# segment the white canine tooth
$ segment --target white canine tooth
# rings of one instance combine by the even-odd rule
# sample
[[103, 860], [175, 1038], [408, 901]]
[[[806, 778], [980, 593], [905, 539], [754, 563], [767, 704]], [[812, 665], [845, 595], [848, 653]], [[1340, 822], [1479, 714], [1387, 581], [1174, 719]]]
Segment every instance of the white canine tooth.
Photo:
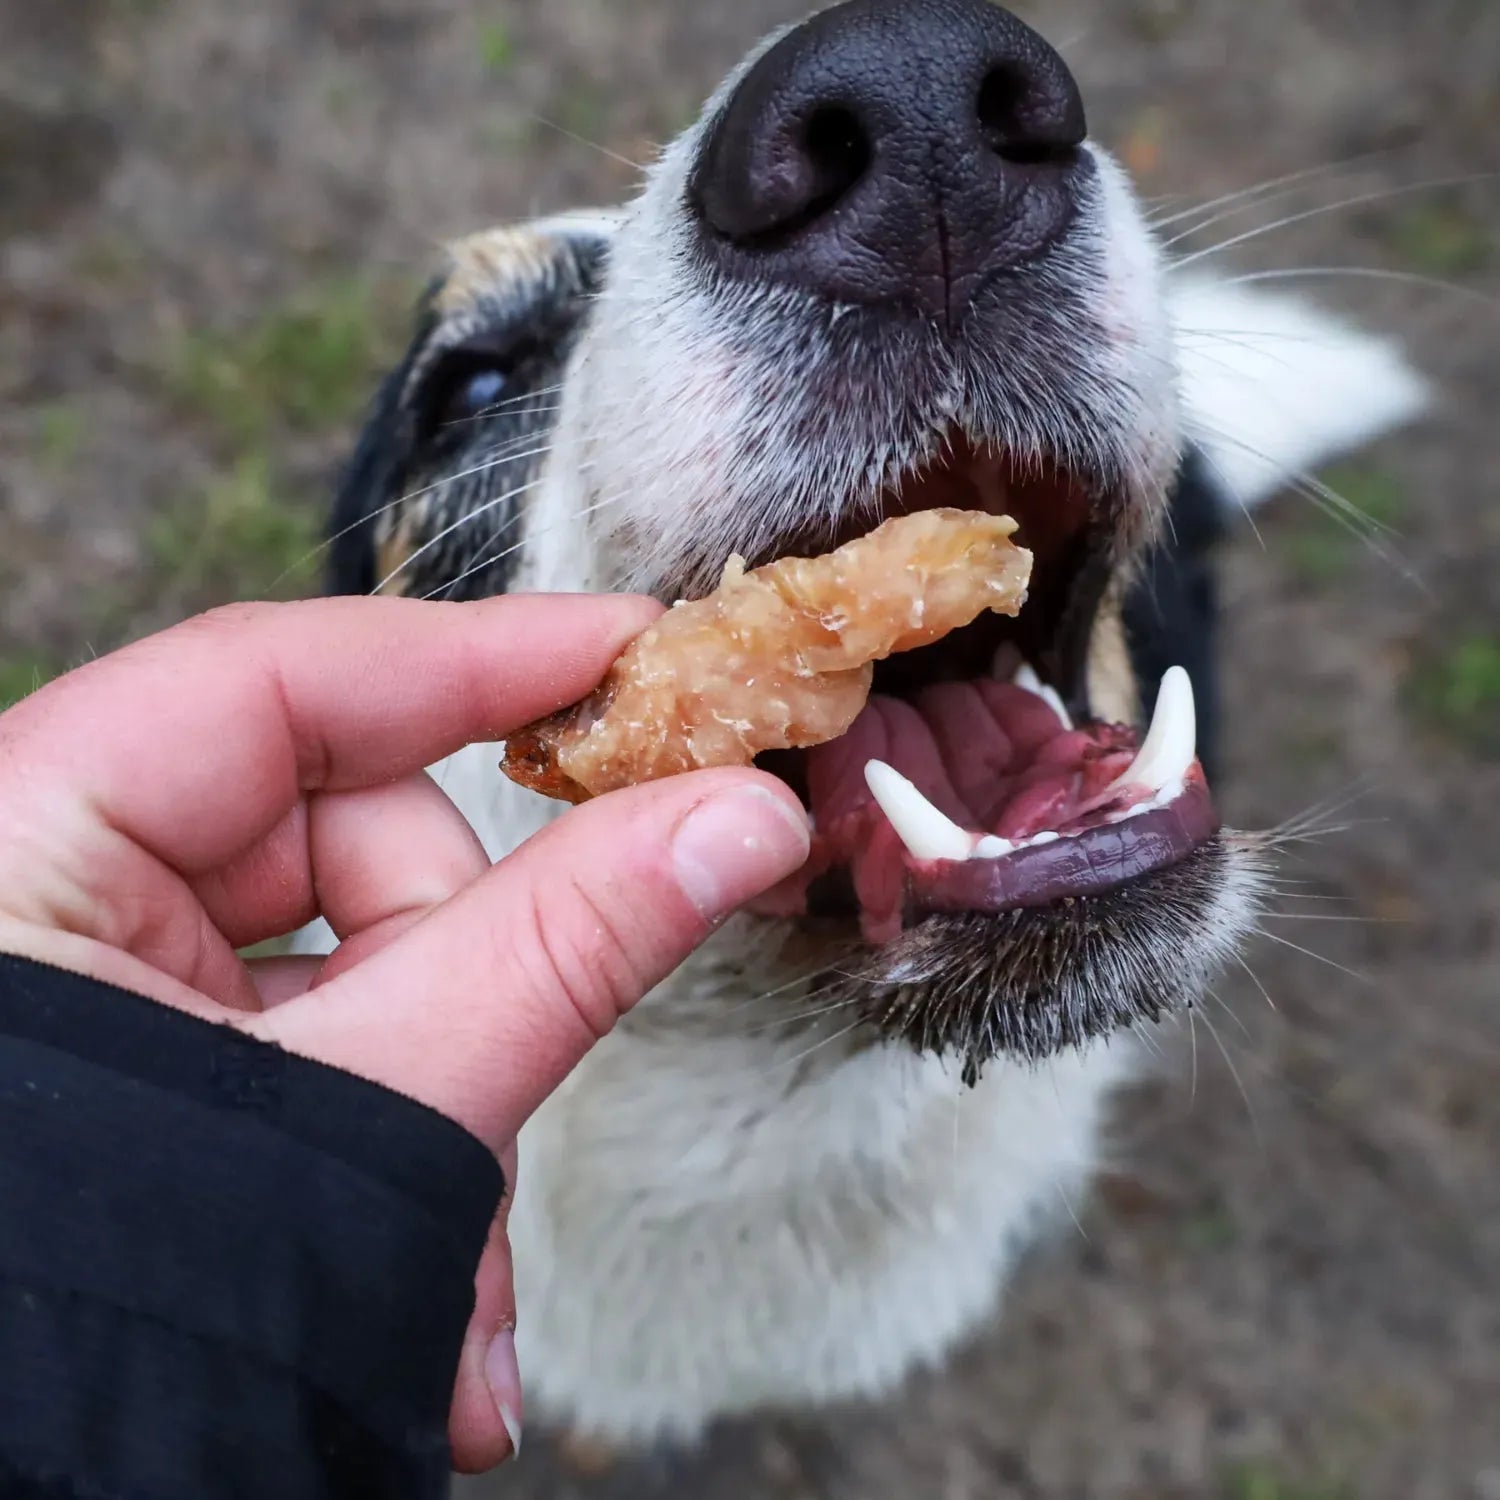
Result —
[[1194, 698], [1191, 681], [1185, 669], [1174, 665], [1162, 677], [1150, 728], [1130, 768], [1114, 782], [1114, 786], [1135, 785], [1147, 788], [1154, 793], [1183, 780], [1192, 764], [1196, 753], [1196, 724]]
[[865, 777], [871, 793], [910, 853], [918, 860], [968, 860], [974, 847], [974, 835], [958, 826], [931, 803], [910, 781], [884, 762], [872, 760], [865, 766]]
[[1016, 846], [1010, 841], [995, 835], [986, 835], [976, 845], [971, 857], [975, 859], [999, 859], [1015, 851]]
[[1041, 698], [1051, 706], [1067, 731], [1072, 731], [1075, 726], [1060, 696], [1051, 686], [1044, 684], [1030, 664], [1023, 661], [1012, 680], [1015, 685]]
[[1028, 841], [1031, 846], [1040, 846], [1059, 841], [1062, 835], [1054, 831], [1043, 831], [1036, 834]]

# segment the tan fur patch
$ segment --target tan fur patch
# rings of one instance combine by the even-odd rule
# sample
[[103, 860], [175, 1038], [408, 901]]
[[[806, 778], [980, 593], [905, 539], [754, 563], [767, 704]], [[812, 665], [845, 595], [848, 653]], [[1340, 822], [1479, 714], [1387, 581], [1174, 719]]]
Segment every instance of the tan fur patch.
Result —
[[404, 595], [409, 585], [418, 575], [406, 566], [419, 547], [427, 509], [425, 502], [420, 501], [405, 508], [393, 519], [389, 515], [385, 518], [376, 544], [377, 584], [376, 592], [385, 595]]
[[443, 321], [462, 319], [472, 314], [484, 299], [493, 298], [496, 287], [506, 283], [545, 278], [555, 254], [544, 236], [527, 227], [510, 227], [487, 230], [461, 239], [449, 245], [450, 270], [443, 284], [434, 296], [433, 309]]
[[1130, 724], [1138, 721], [1137, 686], [1124, 631], [1120, 602], [1113, 591], [1101, 604], [1092, 636], [1088, 669], [1088, 689], [1090, 709], [1102, 721]]

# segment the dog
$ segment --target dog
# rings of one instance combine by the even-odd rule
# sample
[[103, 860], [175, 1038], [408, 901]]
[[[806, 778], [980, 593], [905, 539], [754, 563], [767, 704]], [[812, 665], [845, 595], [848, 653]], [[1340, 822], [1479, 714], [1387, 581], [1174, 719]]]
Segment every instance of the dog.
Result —
[[[1133, 1033], [1187, 1008], [1251, 926], [1263, 877], [1261, 841], [1220, 827], [1208, 796], [1217, 760], [1215, 550], [1229, 517], [1300, 472], [1409, 418], [1422, 404], [1422, 385], [1389, 347], [1303, 305], [1173, 273], [1120, 166], [1088, 136], [1080, 91], [1056, 50], [989, 0], [849, 0], [765, 40], [651, 167], [631, 206], [484, 231], [451, 246], [422, 303], [411, 348], [377, 396], [332, 514], [331, 590], [464, 600], [510, 591], [641, 590], [668, 602], [711, 590], [731, 553], [755, 562], [826, 550], [895, 512], [940, 503], [1010, 513], [1037, 559], [1027, 608], [880, 667], [874, 691], [929, 752], [941, 740], [950, 782], [983, 783], [982, 740], [939, 734], [944, 708], [998, 681], [1014, 716], [1048, 715], [1047, 744], [1115, 734], [1149, 794], [1113, 823], [1068, 810], [966, 863], [937, 895], [913, 858], [955, 824], [955, 807], [903, 761], [916, 797], [891, 806], [803, 755], [772, 759], [821, 820], [832, 797], [855, 798], [867, 837], [777, 915], [742, 914], [625, 1019], [527, 1127], [511, 1222], [527, 1400], [548, 1421], [614, 1445], [693, 1441], [718, 1416], [885, 1394], [992, 1317], [1014, 1260], [1087, 1184], [1109, 1097], [1137, 1068]], [[433, 770], [496, 858], [560, 812], [499, 775], [500, 748], [481, 745]], [[876, 921], [867, 876], [877, 839], [905, 884]]]

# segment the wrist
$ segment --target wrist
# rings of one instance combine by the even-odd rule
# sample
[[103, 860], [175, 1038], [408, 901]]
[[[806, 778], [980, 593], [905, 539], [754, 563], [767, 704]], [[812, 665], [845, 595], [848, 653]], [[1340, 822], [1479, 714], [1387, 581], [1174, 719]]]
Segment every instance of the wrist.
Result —
[[128, 953], [77, 933], [25, 920], [0, 910], [0, 954], [29, 960], [133, 992], [152, 1001], [215, 1019], [224, 1018], [203, 996]]

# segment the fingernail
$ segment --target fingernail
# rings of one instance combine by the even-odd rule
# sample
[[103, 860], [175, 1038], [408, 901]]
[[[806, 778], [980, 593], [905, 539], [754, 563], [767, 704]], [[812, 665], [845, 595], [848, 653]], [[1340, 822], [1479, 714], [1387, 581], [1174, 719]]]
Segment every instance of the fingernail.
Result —
[[682, 891], [706, 919], [718, 920], [800, 867], [807, 860], [810, 832], [807, 820], [781, 797], [765, 788], [750, 784], [714, 797], [694, 807], [678, 828], [673, 847], [675, 870]]
[[499, 1332], [491, 1342], [485, 1356], [484, 1371], [486, 1381], [511, 1444], [512, 1456], [519, 1456], [522, 1444], [522, 1392], [513, 1331], [505, 1328]]

